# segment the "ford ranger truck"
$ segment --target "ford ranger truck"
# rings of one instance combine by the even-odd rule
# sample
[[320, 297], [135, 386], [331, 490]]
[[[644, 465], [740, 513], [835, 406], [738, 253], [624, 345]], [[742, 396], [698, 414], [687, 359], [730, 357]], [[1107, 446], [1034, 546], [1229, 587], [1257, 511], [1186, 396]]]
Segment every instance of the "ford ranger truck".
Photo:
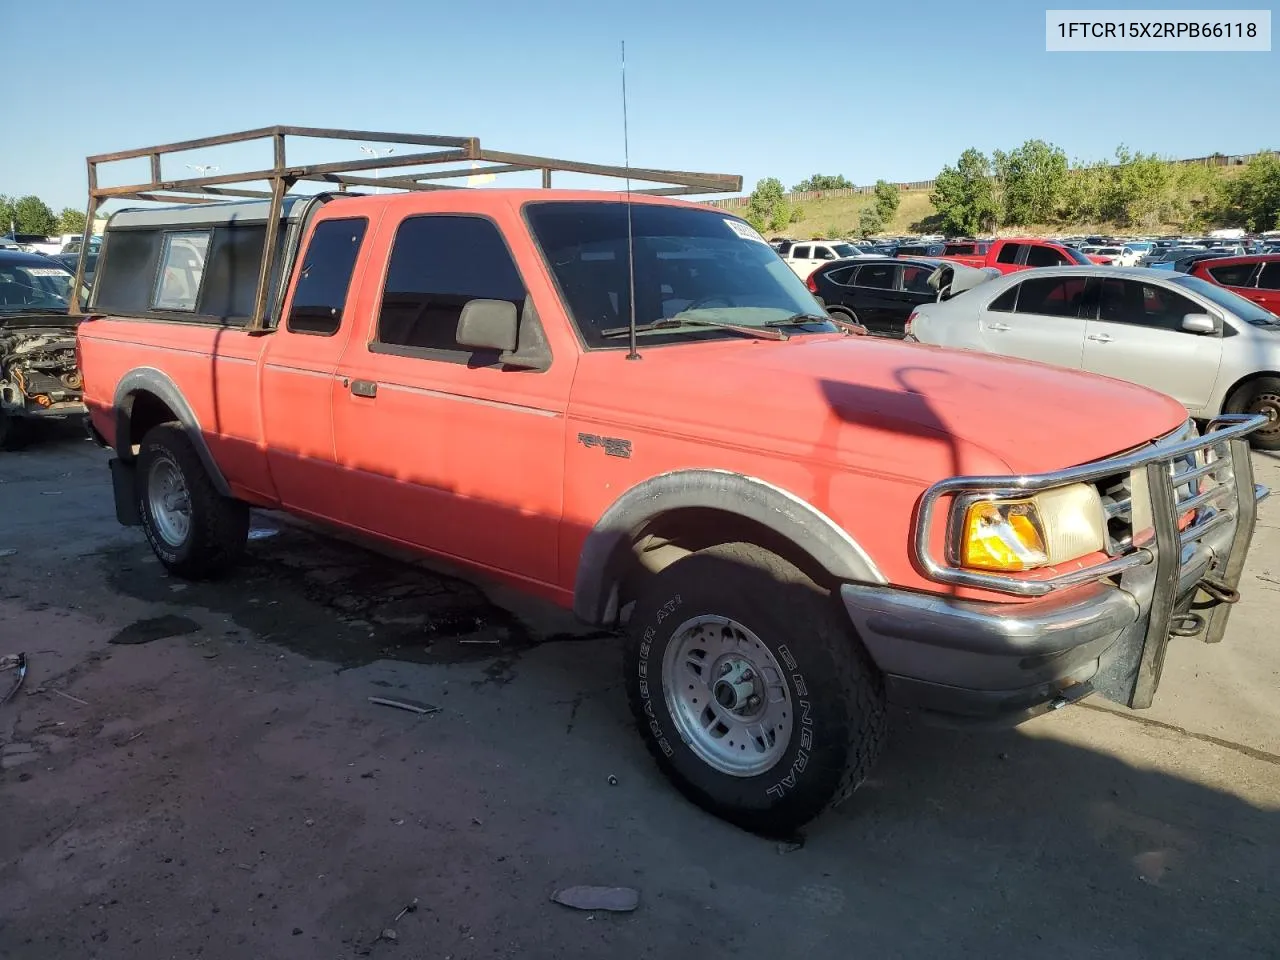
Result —
[[832, 319], [756, 230], [723, 210], [656, 196], [581, 191], [484, 189], [289, 198], [277, 229], [281, 262], [264, 329], [248, 329], [271, 206], [263, 200], [113, 213], [78, 341], [93, 429], [114, 452], [110, 469], [120, 521], [139, 525], [165, 568], [185, 578], [223, 575], [245, 553], [250, 508], [276, 509], [441, 558], [574, 610], [584, 621], [625, 633], [625, 686], [640, 735], [662, 771], [695, 803], [749, 830], [785, 835], [853, 792], [885, 747], [887, 704], [969, 718], [1014, 720], [1100, 692], [1137, 709], [1151, 704], [1171, 637], [1222, 641], [1264, 489], [1255, 487], [1245, 438], [1261, 417], [1221, 417], [1200, 434], [1176, 400], [1137, 386], [1043, 365], [857, 335]]

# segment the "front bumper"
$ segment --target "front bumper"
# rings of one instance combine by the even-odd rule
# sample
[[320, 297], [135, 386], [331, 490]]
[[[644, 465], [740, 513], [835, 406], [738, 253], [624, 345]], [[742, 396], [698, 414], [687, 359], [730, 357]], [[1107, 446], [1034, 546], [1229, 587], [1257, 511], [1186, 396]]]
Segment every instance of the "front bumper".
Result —
[[1017, 716], [1069, 702], [1096, 690], [1134, 708], [1149, 706], [1159, 681], [1169, 636], [1196, 636], [1209, 643], [1221, 640], [1231, 606], [1220, 598], [1237, 586], [1253, 531], [1257, 503], [1268, 495], [1266, 488], [1254, 485], [1246, 440], [1242, 434], [1220, 442], [1231, 469], [1229, 503], [1198, 508], [1191, 526], [1178, 528], [1178, 504], [1164, 458], [1155, 457], [1148, 477], [1169, 487], [1153, 496], [1153, 508], [1166, 492], [1164, 515], [1155, 509], [1153, 539], [1128, 554], [1135, 562], [1110, 565], [1111, 574], [1085, 583], [1074, 581], [1022, 603], [967, 601], [951, 596], [863, 584], [844, 584], [840, 595], [859, 635], [884, 675], [890, 699], [902, 705], [954, 715], [992, 719]]

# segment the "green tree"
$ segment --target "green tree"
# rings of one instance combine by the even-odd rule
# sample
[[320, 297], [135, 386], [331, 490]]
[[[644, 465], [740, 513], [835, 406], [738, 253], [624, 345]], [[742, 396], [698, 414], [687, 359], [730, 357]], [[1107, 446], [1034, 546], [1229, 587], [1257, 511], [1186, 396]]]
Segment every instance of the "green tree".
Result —
[[56, 232], [63, 234], [72, 234], [76, 233], [83, 234], [85, 230], [85, 216], [84, 211], [66, 207], [58, 214], [56, 228]]
[[17, 232], [47, 236], [53, 232], [56, 222], [53, 212], [38, 196], [28, 195], [14, 201], [14, 218], [16, 222]]
[[1264, 153], [1252, 159], [1242, 172], [1223, 186], [1218, 212], [1219, 218], [1228, 223], [1254, 230], [1280, 229], [1280, 157], [1272, 153]]
[[1173, 192], [1175, 179], [1172, 164], [1156, 155], [1130, 151], [1125, 145], [1117, 148], [1103, 200], [1103, 212], [1108, 218], [1120, 224], [1153, 227], [1172, 217], [1175, 206]]
[[745, 219], [760, 232], [782, 230], [792, 222], [793, 211], [785, 200], [785, 193], [781, 180], [770, 177], [759, 180], [748, 201], [748, 209]]
[[1108, 165], [1103, 161], [1084, 163], [1078, 162], [1068, 173], [1060, 195], [1058, 215], [1061, 220], [1075, 224], [1090, 224], [1099, 222], [1103, 217], [1103, 200], [1110, 174]]
[[937, 210], [942, 229], [950, 235], [973, 235], [993, 228], [997, 218], [997, 207], [990, 178], [991, 166], [987, 157], [975, 148], [969, 148], [962, 153], [955, 167], [945, 166], [935, 179], [935, 186], [930, 198]]
[[1003, 212], [1003, 222], [1016, 225], [1046, 223], [1054, 219], [1059, 212], [1063, 193], [1067, 184], [1068, 162], [1064, 151], [1056, 145], [1034, 138], [1008, 153], [996, 150], [993, 156], [993, 166], [1000, 189]]
[[859, 216], [858, 227], [863, 236], [870, 236], [880, 232], [884, 226], [884, 221], [876, 205], [872, 204], [863, 209]]
[[854, 184], [841, 175], [832, 175], [814, 174], [793, 187], [793, 191], [800, 192], [822, 191], [853, 188]]
[[899, 207], [901, 198], [898, 186], [882, 179], [876, 181], [874, 188], [874, 207], [881, 227], [892, 221]]

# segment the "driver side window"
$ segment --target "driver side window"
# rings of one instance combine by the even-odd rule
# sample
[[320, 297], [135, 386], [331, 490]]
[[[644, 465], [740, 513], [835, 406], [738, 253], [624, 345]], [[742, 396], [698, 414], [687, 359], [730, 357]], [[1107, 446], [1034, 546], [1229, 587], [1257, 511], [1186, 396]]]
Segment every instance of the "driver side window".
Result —
[[1099, 321], [1142, 326], [1181, 332], [1183, 316], [1190, 313], [1204, 313], [1203, 309], [1187, 298], [1164, 287], [1137, 281], [1108, 278], [1102, 281], [1099, 297]]

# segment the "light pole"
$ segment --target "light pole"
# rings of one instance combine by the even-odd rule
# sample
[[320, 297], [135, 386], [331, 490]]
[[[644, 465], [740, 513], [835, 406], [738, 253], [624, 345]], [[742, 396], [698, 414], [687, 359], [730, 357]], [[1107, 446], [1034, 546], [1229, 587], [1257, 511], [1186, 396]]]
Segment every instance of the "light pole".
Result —
[[[383, 149], [376, 148], [365, 145], [360, 145], [359, 148], [361, 152], [376, 159], [377, 157], [389, 155], [394, 152], [394, 147], [390, 147]], [[380, 171], [376, 169], [373, 172], [374, 179], [378, 179], [380, 175]], [[380, 193], [380, 188], [375, 185], [374, 192], [376, 194]]]
[[204, 165], [186, 164], [187, 168], [192, 170], [203, 176], [209, 173], [218, 171], [220, 168], [215, 165]]

